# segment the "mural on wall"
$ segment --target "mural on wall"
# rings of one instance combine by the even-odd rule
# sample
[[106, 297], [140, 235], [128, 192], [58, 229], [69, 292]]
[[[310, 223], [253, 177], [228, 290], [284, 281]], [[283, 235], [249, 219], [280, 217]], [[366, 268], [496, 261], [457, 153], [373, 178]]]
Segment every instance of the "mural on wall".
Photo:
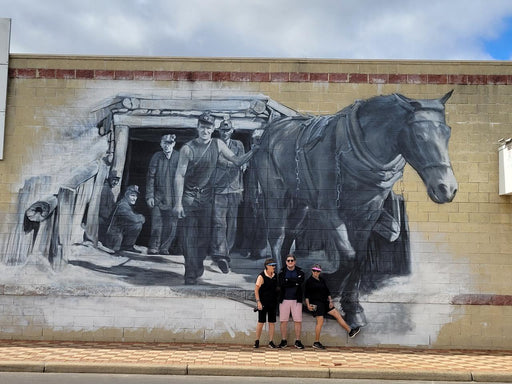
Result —
[[[409, 260], [408, 228], [403, 199], [392, 191], [393, 186], [402, 176], [406, 161], [418, 172], [426, 186], [429, 197], [437, 204], [452, 201], [458, 189], [448, 154], [450, 127], [446, 125], [444, 105], [451, 95], [450, 92], [438, 100], [412, 100], [398, 94], [376, 97], [355, 103], [332, 116], [283, 118], [269, 124], [262, 138], [261, 148], [254, 156], [267, 207], [268, 239], [274, 256], [283, 263], [292, 241], [307, 243], [300, 247], [306, 254], [310, 248], [307, 242], [324, 241], [319, 247], [325, 251], [324, 261], [331, 266], [328, 277], [333, 292], [339, 292], [347, 322], [352, 325], [366, 325], [366, 319], [359, 303], [359, 293], [378, 287], [382, 278], [408, 272]], [[315, 232], [307, 233], [313, 221]]]
[[272, 255], [281, 267], [287, 254], [294, 253], [303, 266], [321, 263], [332, 292], [339, 296], [350, 326], [365, 325], [366, 319], [358, 295], [380, 289], [390, 277], [410, 274], [409, 234], [404, 198], [392, 190], [408, 162], [424, 181], [430, 200], [440, 204], [452, 201], [458, 188], [447, 153], [451, 127], [446, 126], [444, 106], [452, 92], [438, 99], [414, 100], [398, 94], [379, 96], [356, 102], [332, 116], [304, 116], [264, 96], [254, 96], [181, 100], [119, 95], [92, 110], [97, 119], [97, 132], [109, 145], [101, 159], [75, 169], [72, 176], [55, 191], [46, 191], [44, 177], [27, 180], [19, 195], [18, 223], [12, 230], [2, 261], [8, 265], [22, 265], [35, 253], [44, 255], [54, 271], [64, 273], [68, 265], [116, 278], [130, 285], [161, 285], [183, 288], [189, 295], [218, 287], [251, 289], [265, 257]]

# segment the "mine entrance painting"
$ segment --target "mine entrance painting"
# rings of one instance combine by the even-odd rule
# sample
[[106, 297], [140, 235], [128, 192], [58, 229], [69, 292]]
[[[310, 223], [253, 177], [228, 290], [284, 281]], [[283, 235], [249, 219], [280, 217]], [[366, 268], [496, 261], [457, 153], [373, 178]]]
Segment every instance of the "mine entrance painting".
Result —
[[357, 101], [333, 115], [313, 116], [301, 114], [263, 95], [178, 99], [148, 97], [141, 95], [116, 96], [91, 109], [96, 119], [96, 131], [107, 149], [100, 157], [73, 170], [69, 179], [55, 190], [48, 190], [45, 175], [27, 180], [19, 195], [17, 223], [12, 227], [3, 262], [12, 269], [23, 265], [35, 255], [45, 258], [55, 273], [65, 274], [70, 265], [128, 285], [170, 287], [192, 295], [219, 291], [228, 296], [236, 290], [251, 290], [265, 258], [274, 257], [281, 269], [285, 257], [292, 252], [304, 268], [320, 262], [331, 291], [340, 301], [350, 326], [363, 326], [368, 322], [359, 295], [379, 290], [393, 277], [408, 275], [411, 271], [411, 249], [405, 197], [395, 186], [402, 178], [405, 165], [409, 164], [420, 176], [430, 200], [438, 204], [449, 203], [455, 198], [457, 187], [448, 152], [450, 129], [445, 119], [445, 106], [452, 92], [435, 99], [412, 99], [399, 94], [379, 96]]
[[[136, 201], [135, 210], [143, 215], [150, 220], [151, 216], [152, 210], [147, 201], [148, 194], [154, 197], [155, 192], [154, 187], [155, 180], [148, 173], [152, 157], [162, 150], [161, 145], [161, 138], [167, 135], [172, 135], [175, 142], [173, 149], [178, 157], [181, 148], [184, 144], [196, 137], [196, 129], [184, 128], [149, 128], [141, 129], [131, 128], [129, 134], [129, 140], [127, 150], [126, 160], [123, 172], [123, 181], [120, 189], [124, 190], [130, 185], [136, 185], [141, 186], [141, 197]], [[233, 245], [240, 251], [244, 248], [243, 241], [244, 237], [241, 229], [243, 225], [243, 204], [239, 204], [236, 210], [237, 222], [240, 221], [235, 232], [235, 240]], [[232, 140], [241, 142], [244, 148], [250, 148], [251, 144], [252, 131], [234, 131], [231, 136]], [[152, 227], [149, 223], [143, 227], [137, 240], [137, 244], [146, 247], [150, 250], [151, 228]], [[174, 252], [179, 252], [179, 235], [172, 240]], [[220, 134], [217, 130], [213, 135], [214, 138], [220, 139]], [[245, 172], [239, 176], [240, 180], [244, 183]], [[244, 172], [248, 168], [244, 167]], [[167, 192], [172, 195], [172, 191]], [[168, 182], [169, 185], [173, 184]]]

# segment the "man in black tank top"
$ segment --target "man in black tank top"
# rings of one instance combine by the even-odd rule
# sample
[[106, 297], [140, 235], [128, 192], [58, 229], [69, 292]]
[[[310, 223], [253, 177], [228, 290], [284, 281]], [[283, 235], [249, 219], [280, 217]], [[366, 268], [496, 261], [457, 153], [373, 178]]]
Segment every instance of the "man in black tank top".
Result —
[[213, 197], [214, 172], [220, 156], [239, 167], [252, 157], [253, 151], [247, 152], [244, 156], [236, 157], [220, 139], [211, 138], [215, 128], [215, 119], [210, 112], [204, 112], [198, 119], [197, 131], [198, 137], [186, 143], [181, 149], [175, 179], [175, 186], [176, 200], [173, 212], [178, 219], [182, 219], [182, 242], [185, 261], [185, 285], [197, 284], [197, 279], [202, 276], [204, 269], [203, 263], [208, 253], [211, 240], [211, 216]]

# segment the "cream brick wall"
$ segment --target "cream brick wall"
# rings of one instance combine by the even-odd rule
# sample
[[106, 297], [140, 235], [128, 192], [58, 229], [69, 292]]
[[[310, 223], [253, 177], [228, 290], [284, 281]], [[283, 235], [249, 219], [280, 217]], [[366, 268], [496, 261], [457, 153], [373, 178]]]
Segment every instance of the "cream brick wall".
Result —
[[[512, 349], [512, 290], [510, 280], [512, 273], [512, 197], [498, 195], [498, 139], [512, 136], [512, 65], [508, 62], [444, 62], [232, 59], [200, 59], [93, 57], [54, 57], [11, 55], [7, 103], [4, 160], [0, 162], [0, 249], [4, 249], [11, 229], [18, 220], [18, 192], [27, 178], [49, 174], [53, 176], [47, 191], [55, 191], [61, 180], [69, 176], [69, 165], [77, 165], [76, 153], [80, 154], [80, 163], [91, 161], [106, 150], [106, 143], [93, 134], [94, 117], [90, 112], [95, 105], [117, 94], [162, 95], [171, 98], [187, 98], [216, 94], [263, 94], [280, 103], [304, 113], [319, 114], [334, 113], [357, 99], [398, 92], [412, 98], [437, 98], [454, 88], [454, 94], [447, 104], [447, 120], [452, 129], [450, 157], [460, 187], [455, 199], [451, 204], [437, 205], [430, 201], [418, 175], [407, 165], [403, 180], [394, 189], [405, 196], [413, 251], [413, 271], [411, 278], [397, 281], [402, 290], [393, 285], [361, 299], [371, 321], [357, 341], [360, 345], [403, 345], [452, 348]], [[34, 268], [20, 269], [2, 264], [1, 268], [10, 279], [0, 277], [0, 338], [108, 340], [251, 342], [254, 336], [255, 314], [245, 305], [220, 298], [179, 298], [158, 294], [141, 297], [140, 290], [127, 290], [124, 297], [110, 297], [99, 289], [84, 296], [75, 296], [73, 288], [68, 292], [45, 290], [52, 282], [31, 280]], [[483, 305], [453, 304], [453, 297], [478, 297], [500, 296], [506, 305], [487, 300]], [[178, 77], [180, 71], [208, 77], [208, 81], [156, 80], [165, 70]], [[222, 72], [235, 77], [268, 75], [269, 81], [213, 81], [213, 77]], [[330, 345], [345, 345], [347, 341], [331, 321], [324, 331]], [[314, 330], [313, 319], [307, 318], [304, 340], [310, 343]], [[134, 71], [149, 71], [145, 80], [133, 80]], [[404, 307], [411, 316], [407, 319], [397, 319], [395, 314]], [[367, 82], [351, 81], [351, 75], [367, 75]], [[111, 306], [125, 308], [121, 314], [110, 313]], [[311, 81], [316, 74], [334, 81]], [[116, 80], [117, 75], [129, 76], [129, 80]], [[341, 74], [347, 74], [347, 81], [340, 82]], [[391, 81], [392, 76], [401, 76], [401, 81]], [[83, 133], [78, 142], [71, 137]], [[203, 326], [207, 320], [213, 325], [209, 328]], [[295, 75], [300, 81], [289, 81]]]

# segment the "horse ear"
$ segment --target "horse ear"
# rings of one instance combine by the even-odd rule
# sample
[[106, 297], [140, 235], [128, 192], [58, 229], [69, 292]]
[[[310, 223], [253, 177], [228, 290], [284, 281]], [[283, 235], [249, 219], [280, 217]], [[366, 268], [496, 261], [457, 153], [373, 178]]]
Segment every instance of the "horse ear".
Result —
[[440, 101], [444, 106], [446, 102], [449, 98], [450, 98], [454, 91], [453, 88], [452, 90], [445, 94], [440, 100]]
[[401, 106], [410, 111], [414, 111], [419, 107], [421, 106], [418, 102], [403, 95], [397, 93], [393, 94], [398, 101]]

